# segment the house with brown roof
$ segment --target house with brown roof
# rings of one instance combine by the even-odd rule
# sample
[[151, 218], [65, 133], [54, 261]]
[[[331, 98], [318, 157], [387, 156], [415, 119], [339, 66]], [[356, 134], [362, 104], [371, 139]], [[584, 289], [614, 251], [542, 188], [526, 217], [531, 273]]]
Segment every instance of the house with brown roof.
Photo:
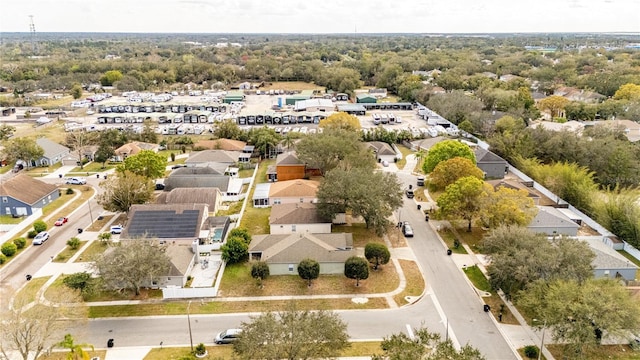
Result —
[[332, 220], [323, 218], [318, 212], [316, 204], [306, 203], [291, 203], [289, 204], [283, 204], [273, 205], [269, 219], [270, 229], [270, 234], [310, 233], [314, 234], [331, 233], [331, 228]]
[[297, 179], [293, 180], [257, 184], [252, 197], [254, 207], [267, 207], [278, 204], [301, 203], [315, 203], [317, 200], [317, 193], [319, 185], [319, 181], [313, 180]]
[[135, 155], [144, 150], [151, 150], [158, 153], [159, 145], [157, 144], [148, 143], [144, 142], [135, 141], [123, 145], [114, 151], [115, 155], [112, 157], [112, 161], [123, 161], [129, 156]]
[[35, 209], [40, 209], [58, 198], [60, 194], [59, 189], [54, 185], [48, 184], [24, 174], [16, 174], [10, 173], [3, 175], [0, 179], [0, 191], [1, 213], [5, 215], [24, 216], [28, 216], [32, 215]]
[[392, 163], [396, 162], [398, 158], [398, 154], [394, 148], [386, 142], [376, 141], [371, 141], [366, 143], [366, 144], [374, 153], [377, 162], [387, 161], [388, 163]]
[[207, 204], [209, 213], [215, 214], [218, 210], [222, 202], [222, 195], [219, 189], [214, 187], [209, 188], [175, 188], [170, 191], [161, 192], [156, 199], [156, 204]]
[[246, 146], [246, 142], [230, 139], [215, 139], [213, 140], [201, 140], [195, 143], [192, 147], [199, 149], [215, 150], [238, 151], [243, 152]]
[[575, 101], [589, 103], [596, 103], [606, 99], [606, 96], [592, 91], [587, 91], [573, 87], [560, 87], [555, 90], [553, 95], [561, 96], [571, 101]]
[[320, 263], [320, 274], [342, 274], [344, 270], [344, 263], [349, 257], [358, 255], [353, 247], [352, 233], [330, 233], [326, 234], [294, 233], [292, 234], [266, 235], [254, 235], [249, 247], [249, 254], [251, 259], [264, 261], [268, 264], [271, 275], [297, 275], [297, 264], [305, 258], [310, 258]]

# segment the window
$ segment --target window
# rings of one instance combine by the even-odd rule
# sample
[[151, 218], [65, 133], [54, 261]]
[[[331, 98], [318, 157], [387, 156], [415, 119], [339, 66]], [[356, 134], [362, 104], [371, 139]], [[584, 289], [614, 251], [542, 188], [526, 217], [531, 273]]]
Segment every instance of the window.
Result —
[[2, 197], [2, 202], [4, 203], [8, 203], [8, 198], [6, 197]]
[[300, 198], [300, 203], [303, 203], [304, 201], [304, 199], [302, 198]]
[[281, 204], [281, 199], [274, 199], [273, 202], [274, 206], [276, 204]]
[[292, 224], [292, 232], [296, 232], [296, 224]]
[[289, 272], [293, 272], [294, 270], [294, 266], [293, 264], [289, 264], [288, 268]]

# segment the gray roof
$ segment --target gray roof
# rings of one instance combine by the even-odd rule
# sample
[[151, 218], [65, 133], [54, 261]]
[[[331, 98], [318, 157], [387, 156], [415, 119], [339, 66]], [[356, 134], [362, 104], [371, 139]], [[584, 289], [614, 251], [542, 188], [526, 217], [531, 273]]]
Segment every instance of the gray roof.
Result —
[[187, 272], [195, 255], [192, 250], [191, 245], [179, 244], [169, 244], [166, 248], [165, 252], [170, 259], [171, 263], [171, 267], [168, 276], [184, 276]]
[[217, 175], [173, 175], [164, 180], [165, 190], [168, 191], [178, 188], [197, 188], [201, 187], [210, 188], [217, 188], [222, 192], [227, 192], [231, 179], [229, 176]]
[[378, 156], [385, 155], [396, 155], [396, 153], [392, 146], [385, 142], [375, 141], [371, 141], [366, 144], [376, 152]]
[[580, 226], [565, 215], [561, 212], [554, 208], [549, 206], [538, 206], [538, 213], [527, 227], [532, 229], [539, 228], [571, 228], [578, 229]]
[[477, 147], [475, 151], [476, 161], [478, 164], [485, 163], [503, 163], [506, 165], [507, 162], [499, 156], [490, 151], [480, 148], [482, 147]]
[[189, 157], [185, 162], [185, 163], [189, 164], [202, 163], [206, 162], [210, 163], [215, 162], [222, 163], [233, 164], [237, 163], [239, 159], [244, 153], [237, 151], [215, 150], [205, 150], [193, 153]]
[[206, 204], [144, 204], [142, 205], [132, 205], [129, 214], [129, 219], [125, 228], [122, 233], [122, 238], [133, 238], [146, 236], [151, 238], [168, 239], [191, 238], [196, 240], [199, 236], [200, 227], [203, 221], [204, 214], [208, 212]]
[[[175, 169], [170, 175], [206, 175], [208, 174], [223, 175], [227, 167], [226, 164], [215, 163], [215, 164], [208, 164], [204, 166], [200, 166], [182, 167]], [[216, 164], [221, 165], [219, 166], [215, 166]]]
[[300, 161], [295, 152], [296, 151], [290, 151], [277, 155], [276, 162], [276, 166], [297, 165], [301, 165], [305, 164], [301, 161]]
[[44, 151], [44, 158], [53, 158], [60, 154], [70, 151], [70, 149], [62, 145], [52, 141], [46, 138], [37, 138], [36, 142]]
[[267, 199], [269, 198], [269, 194], [271, 183], [258, 183], [256, 185], [252, 199]]
[[594, 252], [596, 256], [592, 263], [595, 269], [611, 270], [618, 269], [639, 268], [637, 266], [602, 241], [602, 239], [589, 239], [581, 238], [580, 240], [588, 243], [592, 251]]
[[309, 234], [295, 234], [277, 235], [260, 235], [254, 236], [249, 246], [249, 253], [261, 253], [261, 260], [271, 263], [283, 263], [296, 264], [306, 258], [311, 258], [321, 263], [334, 262], [338, 262], [342, 263], [352, 256], [357, 255], [355, 249], [353, 249], [353, 241], [351, 233]]
[[285, 204], [275, 204], [272, 206], [269, 225], [278, 224], [316, 224], [331, 223], [331, 220], [322, 218], [318, 213], [316, 204], [310, 203], [289, 203]]
[[207, 204], [210, 210], [213, 212], [216, 204], [217, 197], [221, 195], [219, 189], [215, 188], [175, 188], [168, 192], [166, 191], [161, 193], [156, 199], [156, 204]]
[[[359, 104], [338, 104], [337, 107], [338, 111], [348, 112], [351, 111], [361, 111], [365, 113], [366, 109], [363, 105]], [[347, 95], [345, 94], [336, 94], [339, 95]]]

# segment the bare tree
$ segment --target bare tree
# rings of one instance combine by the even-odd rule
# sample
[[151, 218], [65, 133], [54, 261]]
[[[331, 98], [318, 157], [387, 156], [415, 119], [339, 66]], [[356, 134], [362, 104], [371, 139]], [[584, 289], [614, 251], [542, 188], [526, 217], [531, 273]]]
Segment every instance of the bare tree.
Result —
[[81, 131], [69, 132], [66, 137], [65, 142], [67, 146], [71, 147], [76, 154], [78, 158], [81, 170], [84, 166], [83, 160], [84, 153], [88, 146], [97, 144], [99, 138], [97, 132], [89, 132], [82, 130]]

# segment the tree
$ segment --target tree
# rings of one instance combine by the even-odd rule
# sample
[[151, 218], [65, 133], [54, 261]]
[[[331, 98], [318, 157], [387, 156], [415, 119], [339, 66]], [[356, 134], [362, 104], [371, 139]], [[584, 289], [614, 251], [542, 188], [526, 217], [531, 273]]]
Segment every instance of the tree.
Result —
[[70, 91], [71, 91], [72, 98], [76, 100], [81, 98], [83, 94], [83, 89], [81, 85], [77, 83], [75, 83], [72, 87]]
[[443, 189], [460, 178], [470, 176], [480, 179], [484, 179], [484, 174], [482, 170], [478, 168], [474, 162], [467, 158], [459, 157], [454, 157], [441, 162], [436, 166], [429, 176], [429, 183], [437, 189]]
[[538, 106], [541, 111], [548, 111], [552, 118], [561, 117], [563, 114], [565, 107], [570, 101], [566, 97], [555, 95], [553, 95], [542, 99], [538, 102]]
[[308, 286], [310, 287], [313, 280], [317, 279], [320, 274], [320, 264], [316, 261], [310, 258], [306, 258], [301, 261], [298, 265], [297, 269], [299, 276], [303, 279], [308, 281]]
[[17, 294], [13, 301], [12, 306], [0, 312], [0, 321], [3, 325], [0, 335], [0, 354], [7, 359], [12, 359], [16, 357], [8, 355], [14, 351], [20, 355], [23, 360], [36, 359], [41, 355], [43, 351], [53, 345], [52, 339], [68, 326], [68, 322], [60, 320], [67, 319], [76, 323], [87, 317], [85, 308], [77, 306], [66, 306], [70, 304], [74, 304], [82, 301], [76, 292], [60, 289], [48, 289], [46, 298], [53, 303], [63, 304], [59, 306], [49, 306], [33, 303], [37, 306], [27, 306], [33, 299], [23, 292]]
[[44, 155], [44, 151], [33, 139], [24, 137], [19, 137], [7, 141], [3, 150], [3, 154], [6, 160], [10, 162], [14, 162], [18, 160], [22, 160], [26, 162], [28, 168], [31, 164], [31, 160], [35, 160], [38, 159]]
[[390, 260], [390, 252], [388, 248], [384, 244], [378, 243], [367, 243], [365, 247], [365, 257], [369, 262], [373, 264], [375, 270], [377, 270], [379, 265], [387, 264]]
[[251, 243], [252, 238], [247, 228], [235, 228], [230, 231], [228, 236], [229, 238], [238, 237], [243, 239], [243, 240], [247, 245]]
[[239, 237], [232, 237], [227, 240], [226, 243], [221, 246], [222, 260], [230, 264], [244, 262], [248, 257], [248, 244], [245, 243], [243, 238]]
[[335, 313], [322, 310], [318, 311], [296, 311], [294, 306], [290, 305], [288, 309], [277, 314], [270, 312], [264, 313], [256, 317], [252, 317], [250, 322], [242, 323], [242, 335], [234, 345], [233, 351], [242, 359], [301, 359], [332, 358], [338, 356], [342, 350], [350, 346], [348, 341], [347, 326]]
[[456, 350], [451, 340], [442, 341], [440, 334], [432, 333], [425, 327], [413, 330], [414, 337], [413, 339], [404, 333], [393, 334], [384, 338], [380, 345], [384, 354], [372, 357], [372, 360], [438, 360], [442, 359], [463, 360], [483, 360], [484, 358], [478, 350], [468, 345], [463, 346], [460, 350]]
[[88, 146], [96, 144], [98, 141], [98, 132], [77, 131], [67, 133], [65, 140], [65, 144], [72, 149], [75, 153], [80, 163], [80, 168], [83, 169], [84, 163], [84, 152]]
[[[552, 332], [554, 341], [568, 344], [571, 350], [564, 353], [572, 353], [575, 359], [584, 358], [585, 351], [600, 344], [601, 335], [625, 337], [630, 329], [637, 329], [640, 325], [640, 307], [637, 301], [633, 300], [628, 290], [615, 279], [595, 279], [589, 278], [583, 282], [559, 279], [551, 282], [538, 281], [532, 284], [517, 301], [518, 306], [537, 319], [543, 319], [546, 325], [546, 330]], [[539, 327], [543, 324], [535, 324]]]
[[59, 346], [66, 349], [69, 349], [69, 352], [67, 356], [67, 360], [75, 360], [80, 359], [85, 360], [89, 360], [90, 356], [84, 349], [87, 348], [91, 348], [92, 352], [94, 350], [94, 346], [90, 344], [77, 344], [71, 334], [65, 334], [64, 340], [57, 344]]
[[171, 265], [171, 260], [162, 247], [157, 245], [154, 241], [146, 239], [135, 239], [130, 241], [121, 242], [119, 246], [113, 248], [113, 251], [104, 253], [95, 260], [94, 267], [99, 274], [106, 289], [113, 290], [133, 290], [136, 296], [140, 294], [140, 289], [144, 286], [151, 286], [153, 281], [156, 281], [159, 277], [168, 275]]
[[480, 216], [483, 225], [487, 227], [494, 228], [500, 225], [510, 225], [525, 226], [529, 224], [537, 214], [538, 209], [526, 190], [522, 189], [514, 189], [500, 185], [494, 188], [486, 183], [484, 187], [487, 195], [485, 199], [484, 209]]
[[324, 119], [320, 121], [319, 126], [324, 129], [341, 129], [349, 131], [357, 131], [361, 129], [360, 122], [358, 118], [345, 112], [337, 112]]
[[110, 159], [115, 155], [115, 152], [112, 146], [103, 142], [99, 146], [94, 155], [94, 160], [102, 164], [102, 167], [104, 170], [106, 162]]
[[1, 126], [0, 124], [0, 141], [5, 141], [12, 137], [16, 130], [16, 128], [12, 126], [6, 124], [2, 124]]
[[345, 268], [344, 273], [347, 278], [354, 279], [356, 280], [356, 286], [359, 286], [359, 281], [367, 279], [369, 276], [369, 265], [367, 261], [363, 258], [356, 256], [348, 258], [345, 262]]
[[483, 251], [491, 258], [491, 264], [488, 268], [489, 279], [492, 286], [496, 289], [500, 289], [509, 296], [516, 295], [530, 284], [538, 280], [551, 281], [557, 279], [570, 279], [582, 282], [592, 276], [592, 267], [591, 263], [595, 255], [590, 249], [587, 243], [563, 237], [550, 240], [543, 234], [536, 234], [523, 227], [509, 226], [502, 226], [492, 230], [483, 240], [482, 245]]
[[76, 237], [73, 237], [66, 242], [66, 243], [69, 247], [69, 248], [73, 250], [77, 250], [80, 247], [81, 243], [80, 239]]
[[10, 257], [14, 255], [17, 251], [17, 245], [12, 242], [5, 242], [0, 248], [0, 252], [7, 257]]
[[636, 101], [640, 100], [640, 85], [631, 83], [629, 83], [621, 86], [615, 93], [613, 97], [616, 100], [623, 100]]
[[164, 176], [168, 161], [166, 156], [156, 153], [151, 150], [143, 150], [136, 154], [128, 157], [124, 160], [124, 164], [118, 167], [118, 172], [129, 171], [138, 175], [143, 176], [149, 179], [156, 179]]
[[480, 112], [483, 107], [482, 101], [472, 96], [468, 96], [462, 90], [455, 90], [448, 93], [432, 95], [425, 105], [440, 115], [456, 124], [458, 124], [466, 120], [470, 120], [474, 114]]
[[154, 187], [153, 181], [143, 176], [137, 175], [129, 171], [119, 172], [116, 176], [111, 176], [99, 184], [104, 191], [96, 196], [97, 201], [105, 210], [117, 212], [128, 212], [132, 204], [144, 204], [152, 198]]
[[350, 210], [354, 216], [362, 216], [368, 228], [372, 228], [379, 234], [383, 234], [389, 224], [388, 218], [393, 214], [391, 213], [402, 205], [402, 191], [400, 183], [396, 175], [388, 172], [376, 172], [368, 168], [354, 168], [350, 169], [336, 168], [327, 173], [319, 186], [317, 195], [318, 199], [318, 212], [325, 218], [332, 219], [338, 214]]
[[248, 134], [250, 143], [254, 145], [256, 150], [263, 156], [269, 156], [275, 149], [277, 145], [281, 139], [280, 135], [276, 133], [274, 128], [270, 128], [266, 126], [259, 128], [252, 128]]
[[262, 281], [269, 277], [270, 273], [269, 267], [267, 263], [263, 261], [257, 261], [252, 263], [251, 270], [251, 276], [255, 279], [259, 279], [257, 280]]
[[440, 212], [445, 218], [452, 219], [458, 219], [462, 218], [468, 222], [468, 231], [470, 232], [473, 219], [480, 216], [483, 209], [482, 206], [483, 200], [487, 195], [484, 188], [483, 181], [474, 177], [464, 177], [459, 179], [454, 183], [448, 186], [443, 194], [437, 200], [437, 204]]
[[423, 164], [423, 171], [426, 173], [431, 173], [440, 162], [456, 157], [468, 158], [474, 165], [476, 162], [475, 154], [468, 145], [455, 140], [446, 140], [437, 143], [429, 150]]
[[78, 273], [71, 274], [63, 278], [63, 282], [68, 288], [79, 290], [83, 293], [88, 289], [89, 289], [92, 283], [92, 277], [90, 273], [86, 272], [80, 272]]
[[123, 74], [118, 70], [111, 70], [104, 73], [104, 75], [100, 77], [100, 82], [102, 86], [113, 86], [115, 82], [119, 81], [123, 78]]
[[214, 133], [213, 133], [216, 138], [227, 139], [239, 139], [240, 135], [241, 135], [242, 131], [235, 121], [231, 120], [222, 120], [224, 121], [214, 123]]
[[42, 220], [38, 220], [33, 223], [33, 229], [38, 233], [47, 230], [47, 224]]
[[330, 129], [319, 134], [308, 136], [300, 140], [296, 146], [296, 152], [300, 160], [308, 165], [308, 167], [319, 169], [324, 176], [329, 171], [341, 165], [346, 168], [357, 168], [364, 167], [373, 169], [375, 166], [375, 158], [360, 140], [358, 133], [339, 129]]

